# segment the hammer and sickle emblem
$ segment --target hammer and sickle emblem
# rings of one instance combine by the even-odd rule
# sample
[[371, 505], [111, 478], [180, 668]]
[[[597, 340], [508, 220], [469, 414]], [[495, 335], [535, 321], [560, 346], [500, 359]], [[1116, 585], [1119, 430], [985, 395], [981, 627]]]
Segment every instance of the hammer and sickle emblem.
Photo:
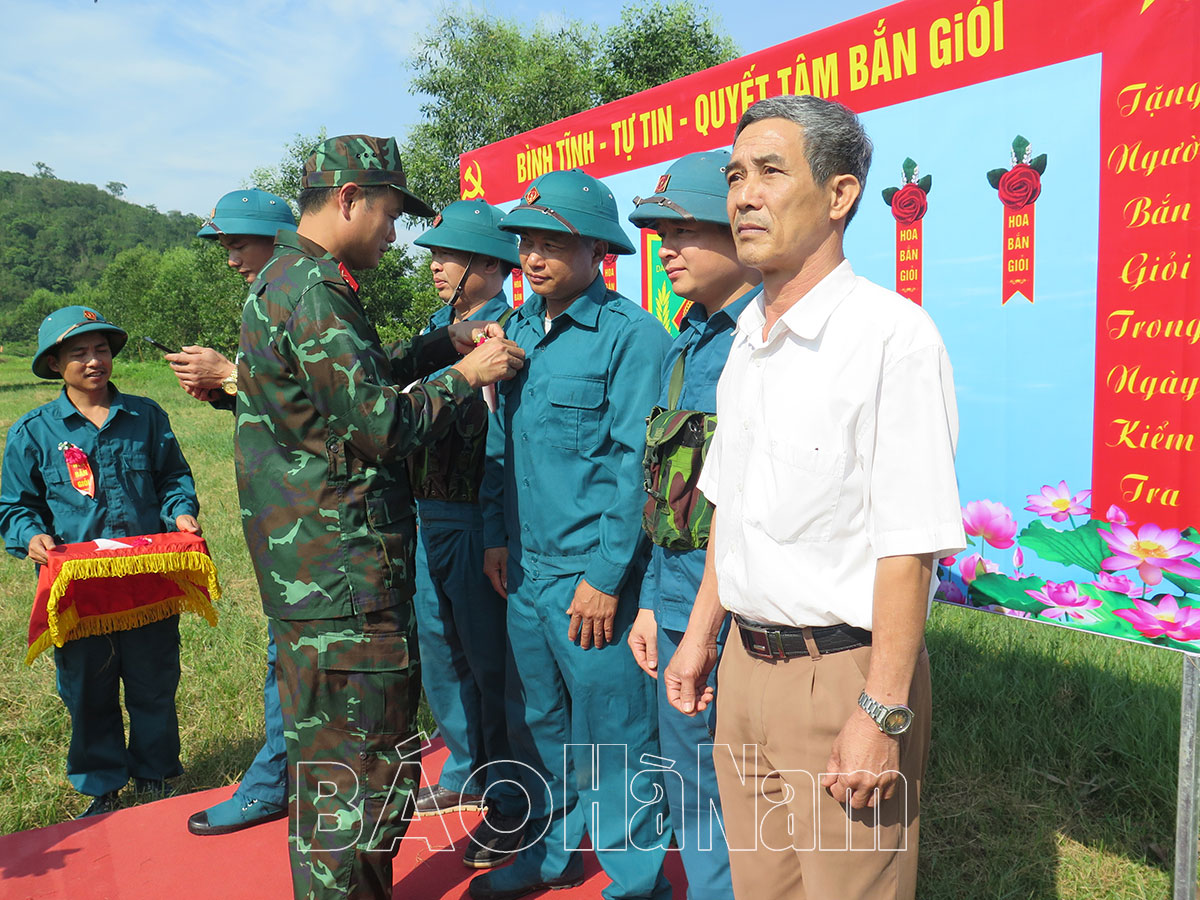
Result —
[[463, 179], [470, 188], [463, 193], [463, 199], [472, 199], [484, 196], [484, 188], [482, 184], [481, 169], [478, 160], [474, 160], [463, 172]]

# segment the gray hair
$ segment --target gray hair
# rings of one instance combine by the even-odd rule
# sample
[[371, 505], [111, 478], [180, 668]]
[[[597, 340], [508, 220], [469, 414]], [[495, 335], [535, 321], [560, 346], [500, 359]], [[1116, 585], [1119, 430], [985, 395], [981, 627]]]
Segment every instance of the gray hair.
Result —
[[747, 108], [738, 123], [735, 138], [750, 124], [769, 118], [780, 118], [794, 122], [803, 129], [806, 157], [813, 180], [818, 185], [824, 185], [835, 175], [850, 174], [856, 177], [862, 189], [846, 218], [847, 225], [853, 217], [863, 196], [872, 155], [872, 144], [856, 114], [842, 104], [809, 95], [785, 95], [759, 101]]

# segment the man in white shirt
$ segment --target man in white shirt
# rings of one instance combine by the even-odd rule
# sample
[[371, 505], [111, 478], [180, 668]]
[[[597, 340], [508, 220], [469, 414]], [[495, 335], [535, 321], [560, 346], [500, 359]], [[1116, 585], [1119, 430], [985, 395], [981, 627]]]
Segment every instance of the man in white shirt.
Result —
[[933, 559], [965, 547], [953, 462], [958, 425], [951, 367], [938, 332], [922, 308], [854, 274], [843, 252], [844, 229], [857, 208], [871, 159], [871, 145], [856, 116], [842, 105], [810, 97], [785, 96], [758, 102], [742, 115], [727, 172], [728, 209], [740, 260], [762, 272], [764, 292], [743, 311], [717, 394], [718, 427], [699, 486], [716, 507], [703, 580], [685, 635], [665, 674], [668, 699], [686, 714], [703, 710], [712, 699], [704, 679], [716, 660], [716, 635], [728, 612], [736, 622], [720, 666], [721, 702], [714, 752], [736, 896], [760, 898], [912, 898], [915, 894], [919, 789], [928, 752], [931, 700], [923, 632], [933, 590]]

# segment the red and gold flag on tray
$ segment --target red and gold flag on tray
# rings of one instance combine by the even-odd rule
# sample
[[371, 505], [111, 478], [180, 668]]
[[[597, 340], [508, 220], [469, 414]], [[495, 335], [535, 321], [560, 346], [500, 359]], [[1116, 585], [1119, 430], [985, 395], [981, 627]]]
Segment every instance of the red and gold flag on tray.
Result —
[[202, 616], [214, 627], [218, 616], [212, 604], [221, 597], [218, 576], [203, 538], [183, 531], [58, 545], [48, 551], [48, 563], [42, 566], [29, 625], [27, 665], [50, 646], [60, 647], [76, 638], [132, 629], [188, 610]]

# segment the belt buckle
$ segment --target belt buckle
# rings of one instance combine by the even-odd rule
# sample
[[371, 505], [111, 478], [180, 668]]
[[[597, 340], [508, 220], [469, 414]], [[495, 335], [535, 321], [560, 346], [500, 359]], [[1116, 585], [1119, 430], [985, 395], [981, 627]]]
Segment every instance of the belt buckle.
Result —
[[764, 629], [764, 635], [766, 639], [767, 647], [772, 659], [785, 660], [788, 658], [784, 650], [782, 639], [782, 633], [778, 630], [770, 630]]
[[751, 635], [750, 641], [753, 651], [762, 658], [776, 660], [784, 660], [788, 659], [783, 647], [781, 631], [759, 625], [738, 621], [739, 628]]

